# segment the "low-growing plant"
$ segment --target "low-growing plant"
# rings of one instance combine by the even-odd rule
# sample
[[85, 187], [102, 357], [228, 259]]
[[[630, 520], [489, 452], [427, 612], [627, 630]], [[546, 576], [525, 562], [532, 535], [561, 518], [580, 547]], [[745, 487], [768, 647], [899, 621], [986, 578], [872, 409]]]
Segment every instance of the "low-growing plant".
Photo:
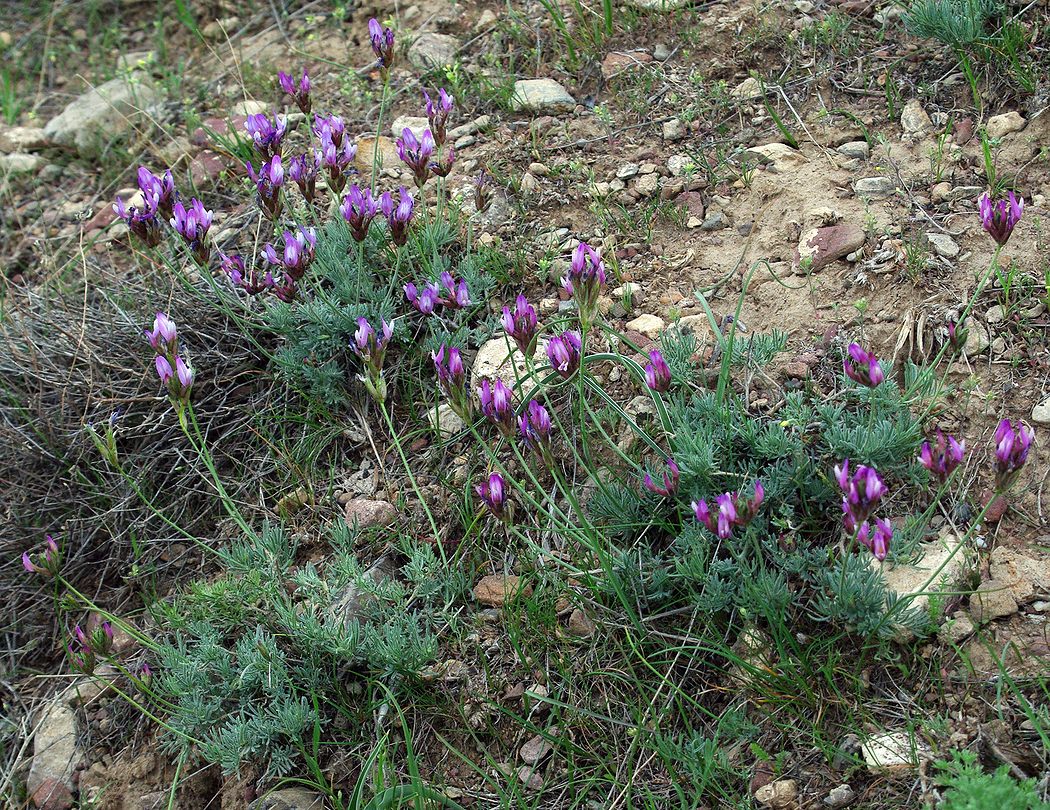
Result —
[[986, 773], [978, 763], [976, 754], [970, 751], [952, 751], [952, 760], [936, 762], [940, 775], [938, 780], [945, 788], [940, 806], [946, 810], [979, 810], [992, 807], [1004, 810], [1045, 810], [1050, 804], [1040, 799], [1034, 779], [1019, 781], [1010, 776], [1010, 765], [1002, 765], [991, 773]]

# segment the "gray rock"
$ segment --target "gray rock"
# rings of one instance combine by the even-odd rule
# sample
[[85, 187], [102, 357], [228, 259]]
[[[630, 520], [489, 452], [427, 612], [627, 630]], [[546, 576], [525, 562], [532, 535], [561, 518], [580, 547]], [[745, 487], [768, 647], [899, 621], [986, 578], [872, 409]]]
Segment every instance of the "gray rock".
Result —
[[963, 347], [963, 353], [965, 357], [972, 358], [984, 352], [990, 346], [990, 339], [987, 329], [981, 324], [973, 319], [968, 319], [966, 326], [967, 334], [965, 343]]
[[14, 153], [0, 156], [0, 176], [7, 175], [19, 175], [35, 173], [45, 165], [45, 161], [40, 155], [21, 153]]
[[970, 598], [970, 612], [977, 624], [985, 624], [995, 619], [1010, 616], [1018, 611], [1018, 604], [1008, 581], [991, 579], [981, 583], [978, 589]]
[[250, 804], [248, 810], [323, 810], [324, 806], [323, 797], [318, 793], [299, 787], [281, 789], [265, 795]]
[[680, 177], [690, 172], [694, 165], [693, 160], [687, 155], [676, 154], [668, 158], [667, 163], [668, 170], [673, 177]]
[[871, 567], [881, 571], [887, 589], [896, 593], [900, 599], [907, 600], [907, 607], [924, 611], [929, 607], [931, 593], [935, 594], [941, 590], [955, 590], [966, 569], [965, 552], [956, 536], [950, 534], [921, 546], [921, 556], [915, 564], [899, 564], [881, 563], [872, 556]]
[[144, 72], [133, 72], [126, 77], [116, 78], [88, 91], [68, 104], [60, 114], [48, 122], [44, 129], [45, 136], [54, 143], [76, 149], [81, 155], [92, 156], [109, 140], [125, 133], [133, 127], [138, 116], [161, 100], [161, 95], [153, 86]]
[[355, 498], [347, 503], [345, 509], [345, 518], [348, 525], [355, 525], [362, 530], [378, 527], [389, 527], [397, 520], [397, 509], [387, 501], [362, 498]]
[[860, 179], [854, 184], [854, 191], [858, 196], [873, 199], [885, 198], [891, 196], [895, 190], [895, 184], [893, 180], [887, 177], [870, 177]]
[[616, 173], [616, 177], [622, 180], [626, 180], [636, 176], [639, 172], [639, 166], [635, 163], [628, 163], [619, 167]]
[[653, 55], [654, 59], [661, 62], [665, 61], [670, 57], [671, 52], [667, 45], [663, 43], [658, 43], [654, 48]]
[[753, 796], [760, 804], [773, 810], [789, 810], [795, 807], [798, 794], [797, 781], [789, 779], [781, 779], [759, 787]]
[[[534, 765], [541, 761], [553, 750], [553, 745], [545, 736], [537, 734], [524, 743], [519, 751], [520, 759], [527, 764]], [[558, 731], [557, 727], [553, 727], [548, 730], [548, 736], [556, 736]]]
[[1048, 397], [1040, 403], [1034, 406], [1032, 413], [1032, 420], [1035, 424], [1043, 426], [1050, 426], [1050, 397]]
[[143, 50], [124, 53], [118, 56], [116, 66], [118, 71], [130, 72], [136, 70], [148, 70], [157, 63], [157, 53], [152, 50]]
[[874, 774], [897, 773], [913, 770], [918, 767], [919, 758], [929, 758], [929, 751], [907, 731], [876, 735], [863, 744], [862, 752], [869, 771]]
[[760, 81], [754, 77], [749, 77], [743, 81], [730, 91], [731, 97], [741, 100], [744, 100], [761, 97], [762, 93], [762, 86]]
[[678, 118], [674, 118], [664, 122], [662, 128], [662, 133], [664, 140], [671, 142], [679, 141], [686, 137], [687, 133], [687, 129], [685, 123]]
[[956, 258], [960, 253], [960, 246], [949, 236], [945, 234], [934, 232], [930, 232], [926, 234], [927, 240], [935, 253], [941, 257], [950, 258]]
[[405, 128], [409, 129], [417, 138], [422, 137], [423, 132], [430, 127], [428, 118], [421, 116], [407, 116], [403, 115], [395, 118], [391, 125], [391, 134], [395, 139], [401, 136]]
[[647, 10], [664, 11], [671, 11], [685, 6], [695, 1], [693, 0], [626, 0], [626, 4], [633, 7]]
[[48, 146], [48, 140], [42, 128], [36, 127], [6, 127], [0, 126], [0, 153], [20, 153], [36, 151]]
[[[488, 341], [480, 347], [474, 360], [471, 376], [471, 386], [475, 391], [485, 377], [493, 381], [500, 379], [511, 389], [516, 386], [518, 379], [525, 379], [528, 374], [525, 359], [517, 349], [513, 341], [501, 334]], [[536, 355], [539, 357], [539, 348]]]
[[551, 112], [570, 111], [575, 108], [576, 101], [560, 83], [548, 78], [519, 80], [515, 84], [514, 92], [511, 101], [513, 109], [517, 111], [544, 112]]
[[717, 231], [726, 227], [728, 223], [724, 214], [720, 211], [711, 211], [704, 219], [700, 226], [701, 230], [707, 232]]
[[647, 198], [652, 196], [658, 192], [659, 188], [659, 176], [656, 174], [646, 174], [638, 178], [634, 184], [634, 191], [642, 198]]
[[1019, 113], [1015, 111], [994, 116], [989, 119], [986, 126], [986, 132], [989, 138], [998, 139], [1003, 137], [1008, 134], [1021, 131], [1027, 126], [1027, 120]]
[[870, 148], [868, 142], [863, 141], [853, 141], [840, 145], [836, 150], [841, 154], [847, 157], [860, 160], [868, 160], [870, 156]]
[[460, 47], [460, 41], [452, 36], [435, 33], [424, 33], [415, 40], [408, 51], [408, 61], [418, 70], [429, 70], [454, 65], [456, 60], [456, 55]]
[[61, 699], [54, 702], [46, 709], [35, 730], [34, 737], [34, 753], [26, 784], [28, 793], [35, 807], [68, 808], [72, 806], [73, 775], [82, 754], [77, 745], [76, 715]]
[[[330, 610], [333, 616], [347, 624], [363, 619], [366, 608], [374, 598], [373, 594], [366, 588], [362, 588], [358, 582], [351, 581], [342, 591], [333, 598]], [[364, 579], [370, 579], [374, 584], [378, 585], [392, 578], [396, 570], [393, 561], [388, 557], [384, 556], [377, 560], [364, 574]]]
[[988, 309], [985, 314], [985, 320], [990, 324], [998, 324], [1004, 322], [1006, 315], [1006, 311], [1002, 305], [997, 304]]
[[930, 116], [926, 113], [918, 99], [910, 99], [905, 105], [901, 117], [901, 126], [906, 137], [918, 137], [924, 135], [934, 127]]
[[431, 409], [427, 413], [428, 421], [432, 428], [438, 432], [442, 439], [447, 440], [459, 434], [465, 427], [465, 423], [454, 411], [448, 403], [443, 403]]
[[853, 788], [848, 784], [842, 784], [832, 789], [822, 802], [832, 810], [838, 810], [847, 806], [855, 800], [856, 794]]

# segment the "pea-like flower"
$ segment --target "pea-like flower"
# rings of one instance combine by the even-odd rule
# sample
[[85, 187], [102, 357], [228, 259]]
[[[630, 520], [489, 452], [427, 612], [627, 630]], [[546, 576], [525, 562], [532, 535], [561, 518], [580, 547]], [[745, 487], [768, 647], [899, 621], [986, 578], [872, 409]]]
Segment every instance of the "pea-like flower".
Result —
[[173, 228], [183, 239], [189, 247], [194, 258], [200, 266], [206, 267], [210, 261], [211, 248], [207, 239], [207, 235], [213, 220], [213, 213], [205, 209], [204, 204], [200, 200], [193, 198], [188, 209], [180, 201], [174, 205], [173, 215], [169, 222]]
[[263, 163], [257, 172], [252, 163], [246, 163], [246, 169], [250, 178], [256, 187], [258, 203], [267, 217], [273, 221], [277, 220], [281, 212], [282, 207], [280, 191], [284, 184], [285, 176], [284, 169], [280, 155], [275, 155]]
[[455, 149], [451, 146], [447, 147], [440, 158], [430, 162], [429, 169], [435, 176], [444, 178], [448, 176], [452, 169], [455, 159]]
[[258, 113], [247, 116], [244, 127], [252, 141], [254, 147], [263, 160], [267, 161], [273, 157], [281, 155], [282, 142], [287, 130], [287, 120], [282, 116], [276, 116], [272, 119], [264, 113]]
[[320, 150], [315, 149], [293, 157], [289, 160], [288, 176], [298, 187], [308, 203], [313, 203], [316, 193], [316, 179], [322, 164], [322, 158]]
[[436, 285], [429, 283], [418, 289], [414, 283], [409, 282], [404, 287], [406, 298], [419, 312], [425, 315], [432, 315], [436, 306], [440, 300], [440, 292]]
[[289, 277], [295, 281], [302, 279], [315, 256], [316, 240], [316, 233], [314, 229], [300, 226], [298, 231], [294, 233], [289, 231], [283, 232], [284, 248], [283, 254], [279, 254], [272, 244], [268, 243], [264, 245], [262, 254], [269, 264], [281, 268]]
[[358, 328], [355, 332], [350, 348], [361, 360], [364, 366], [365, 373], [359, 377], [372, 397], [381, 402], [386, 400], [386, 386], [383, 374], [383, 367], [387, 348], [393, 333], [392, 325], [381, 318], [379, 334], [371, 325], [366, 318], [362, 317], [357, 320]]
[[220, 254], [220, 265], [223, 272], [227, 275], [234, 286], [242, 289], [250, 295], [256, 295], [269, 287], [264, 278], [260, 277], [258, 272], [254, 266], [250, 269], [246, 268], [243, 258], [239, 255], [229, 256], [225, 254]]
[[379, 212], [379, 202], [374, 198], [370, 189], [361, 187], [355, 183], [351, 185], [346, 195], [343, 199], [340, 209], [344, 219], [348, 224], [351, 236], [356, 242], [363, 242], [366, 238], [371, 222]]
[[884, 372], [875, 355], [864, 350], [856, 342], [848, 345], [848, 357], [843, 360], [843, 368], [846, 376], [858, 383], [867, 387], [874, 388], [881, 384], [885, 378]]
[[1034, 438], [1034, 433], [1020, 422], [1015, 425], [1008, 419], [1003, 419], [999, 424], [994, 434], [996, 465], [996, 487], [998, 491], [1005, 491], [1014, 483], [1026, 461]]
[[156, 247], [162, 240], [162, 231], [156, 194], [144, 192], [142, 204], [138, 206], [127, 206], [124, 200], [118, 197], [114, 203], [113, 210], [126, 224], [130, 232], [134, 234], [148, 247]]
[[307, 115], [311, 112], [311, 100], [310, 95], [311, 83], [307, 72], [304, 67], [301, 77], [297, 83], [289, 74], [282, 71], [278, 73], [279, 84], [284, 93], [292, 97], [301, 112]]
[[22, 566], [29, 573], [35, 573], [50, 578], [58, 575], [61, 568], [61, 554], [58, 544], [51, 535], [46, 535], [44, 551], [36, 559], [27, 551], [22, 554]]
[[582, 341], [580, 333], [573, 331], [568, 331], [553, 337], [547, 342], [546, 351], [548, 359], [552, 367], [564, 379], [570, 379], [579, 367], [581, 359]]
[[675, 494], [678, 488], [680, 476], [680, 470], [673, 458], [669, 457], [665, 461], [666, 470], [662, 472], [662, 480], [659, 484], [655, 482], [652, 476], [649, 472], [645, 473], [643, 479], [643, 486], [650, 491], [664, 497], [669, 497]]
[[448, 271], [443, 271], [439, 277], [441, 292], [440, 303], [450, 309], [456, 309], [468, 307], [472, 303], [468, 286], [464, 278], [457, 282]]
[[439, 388], [448, 401], [454, 412], [465, 420], [469, 417], [471, 406], [470, 398], [467, 386], [465, 370], [459, 348], [441, 345], [438, 350], [431, 355], [437, 376]]
[[174, 369], [167, 357], [158, 355], [155, 360], [156, 370], [161, 383], [169, 389], [170, 395], [174, 401], [184, 402], [188, 400], [195, 376], [192, 368], [179, 356], [175, 356]]
[[393, 31], [389, 28], [385, 28], [374, 18], [369, 20], [368, 26], [371, 47], [377, 58], [377, 66], [381, 68], [386, 72], [393, 66], [395, 57], [394, 50], [395, 39]]
[[421, 188], [429, 177], [430, 167], [430, 162], [435, 150], [435, 141], [430, 130], [426, 129], [419, 140], [412, 131], [406, 127], [397, 141], [396, 146], [399, 157], [414, 173], [416, 185]]
[[947, 323], [948, 341], [953, 350], [957, 352], [962, 351], [966, 343], [968, 335], [968, 330], [954, 320], [949, 320]]
[[152, 199], [156, 209], [162, 217], [170, 217], [175, 203], [178, 197], [171, 171], [167, 169], [162, 176], [155, 176], [146, 166], [140, 166], [137, 173], [138, 186], [143, 193], [144, 197]]
[[851, 477], [849, 469], [849, 458], [843, 460], [842, 464], [834, 468], [835, 477], [843, 493], [842, 505], [844, 526], [849, 533], [853, 534], [866, 521], [888, 490], [882, 478], [874, 468], [859, 464]]
[[654, 349], [649, 352], [650, 361], [644, 368], [646, 385], [650, 389], [657, 392], [666, 392], [670, 390], [672, 379], [670, 369], [659, 350]]
[[[76, 672], [88, 676], [94, 673], [96, 662], [95, 655], [91, 648], [82, 644], [78, 640], [73, 643], [69, 644], [67, 650], [71, 669]], [[74, 630], [74, 638], [76, 639], [78, 633]], [[75, 629], [79, 632], [79, 626]]]
[[414, 199], [405, 187], [401, 186], [398, 193], [398, 201], [396, 205], [390, 192], [384, 192], [380, 198], [380, 209], [387, 220], [393, 244], [401, 247], [407, 242], [409, 228], [414, 209]]
[[82, 648], [90, 649], [94, 653], [98, 655], [106, 655], [112, 650], [114, 636], [111, 624], [108, 620], [99, 621], [95, 618], [88, 624], [90, 631], [86, 633], [77, 625], [74, 630], [74, 637]]
[[727, 492], [717, 496], [715, 500], [715, 508], [713, 512], [705, 500], [695, 501], [691, 505], [696, 520], [721, 539], [727, 539], [732, 536], [733, 528], [737, 526], [747, 526], [757, 514], [764, 500], [764, 489], [760, 481], [756, 481], [752, 498], [745, 500], [741, 498], [738, 492]]
[[514, 311], [504, 306], [502, 313], [501, 323], [508, 336], [514, 340], [518, 348], [526, 358], [532, 358], [535, 348], [537, 335], [538, 319], [536, 311], [523, 294], [519, 294], [516, 299]]
[[440, 147], [445, 143], [447, 135], [447, 122], [454, 106], [453, 98], [443, 88], [438, 91], [438, 98], [436, 103], [424, 89], [423, 93], [426, 113], [435, 144]]
[[475, 486], [475, 492], [479, 498], [492, 513], [496, 517], [502, 519], [504, 515], [504, 510], [506, 503], [506, 491], [504, 477], [497, 472], [493, 472], [481, 483]]
[[315, 114], [314, 118], [313, 131], [319, 142], [330, 141], [337, 149], [342, 147], [345, 139], [345, 122], [338, 116], [334, 115], [322, 116]]
[[492, 198], [492, 185], [491, 176], [483, 168], [473, 180], [474, 201], [476, 210], [480, 213], [485, 213], [491, 204]]
[[984, 194], [979, 201], [979, 214], [982, 227], [992, 238], [1000, 246], [1006, 245], [1015, 227], [1022, 217], [1024, 209], [1024, 199], [1016, 196], [1011, 190], [1006, 198], [993, 201], [989, 194]]
[[931, 475], [943, 483], [962, 461], [965, 455], [965, 441], [960, 442], [951, 436], [946, 436], [938, 429], [936, 435], [936, 439], [933, 445], [928, 441], [923, 442], [918, 459]]
[[544, 459], [548, 457], [552, 427], [550, 417], [547, 411], [539, 401], [533, 399], [528, 404], [523, 414], [518, 417], [519, 432], [526, 447], [540, 454]]
[[327, 175], [328, 186], [333, 195], [338, 196], [345, 186], [347, 175], [353, 171], [353, 162], [357, 152], [357, 146], [348, 139], [343, 140], [339, 145], [329, 137], [322, 137], [320, 143], [321, 161]]
[[585, 326], [592, 321], [597, 311], [597, 304], [601, 289], [606, 281], [606, 270], [599, 253], [586, 243], [581, 242], [574, 252], [567, 275], [562, 280], [563, 288], [576, 299], [581, 321]]
[[502, 431], [505, 435], [510, 436], [514, 431], [516, 419], [512, 399], [512, 393], [502, 380], [498, 379], [493, 383], [487, 378], [483, 378], [477, 390], [481, 413]]
[[143, 332], [153, 349], [159, 354], [169, 355], [175, 353], [177, 338], [177, 325], [163, 312], [157, 311], [152, 329]]
[[866, 522], [861, 525], [857, 533], [857, 539], [859, 543], [872, 552], [873, 556], [881, 562], [887, 557], [893, 533], [892, 524], [887, 520], [879, 518], [875, 522], [876, 526], [873, 534], [870, 525]]

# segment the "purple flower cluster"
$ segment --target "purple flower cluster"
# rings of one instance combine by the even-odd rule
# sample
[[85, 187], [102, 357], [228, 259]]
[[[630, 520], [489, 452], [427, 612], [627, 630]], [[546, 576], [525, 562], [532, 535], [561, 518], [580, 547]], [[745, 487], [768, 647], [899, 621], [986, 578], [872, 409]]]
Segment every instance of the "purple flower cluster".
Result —
[[349, 189], [341, 204], [340, 210], [349, 227], [351, 237], [358, 242], [363, 242], [366, 238], [372, 221], [380, 211], [379, 201], [374, 198], [370, 189], [361, 187], [355, 183]]
[[649, 353], [650, 362], [644, 368], [646, 384], [648, 388], [656, 392], [666, 392], [670, 390], [672, 379], [670, 369], [659, 350], [652, 349]]
[[204, 204], [200, 200], [192, 198], [188, 209], [180, 202], [175, 203], [170, 221], [171, 225], [178, 235], [182, 237], [191, 251], [194, 259], [202, 267], [207, 267], [209, 263], [211, 254], [211, 246], [207, 239], [207, 235], [213, 220], [213, 213], [205, 209]]
[[989, 194], [984, 194], [979, 201], [979, 214], [982, 227], [998, 245], [1003, 246], [1007, 243], [1015, 227], [1022, 217], [1024, 209], [1024, 199], [1017, 197], [1011, 190], [1005, 199], [1000, 199], [994, 202]]
[[531, 358], [535, 350], [537, 334], [538, 320], [537, 313], [524, 295], [518, 294], [513, 312], [507, 307], [503, 307], [501, 322], [504, 330], [510, 338], [514, 340], [521, 353], [527, 358]]
[[524, 412], [518, 418], [519, 431], [523, 442], [527, 448], [538, 453], [545, 461], [549, 459], [550, 441], [552, 426], [549, 414], [541, 403], [534, 399], [528, 403]]
[[511, 390], [499, 378], [493, 383], [487, 378], [483, 378], [477, 392], [481, 411], [487, 419], [499, 428], [508, 437], [513, 433], [516, 422]]
[[262, 251], [263, 258], [273, 267], [279, 269], [280, 275], [275, 277], [272, 271], [267, 271], [263, 281], [265, 286], [274, 290], [279, 299], [286, 302], [294, 300], [296, 293], [296, 285], [304, 276], [314, 258], [316, 245], [316, 233], [314, 229], [300, 226], [297, 232], [283, 231], [284, 248], [282, 253], [271, 244], [266, 242]]
[[152, 331], [146, 330], [144, 334], [156, 354], [155, 363], [156, 371], [161, 383], [167, 388], [172, 401], [179, 407], [188, 402], [194, 379], [194, 372], [178, 353], [176, 324], [164, 312], [157, 312]]
[[874, 468], [859, 464], [851, 477], [848, 458], [843, 460], [841, 465], [834, 468], [836, 479], [843, 493], [842, 506], [844, 526], [847, 532], [868, 548], [880, 561], [885, 559], [892, 534], [892, 525], [887, 521], [878, 521], [874, 536], [867, 522], [872, 513], [888, 490], [882, 478]]
[[994, 434], [996, 465], [996, 489], [1001, 492], [1007, 490], [1016, 480], [1027, 459], [1034, 437], [1034, 432], [1019, 422], [1015, 425], [1008, 419], [1003, 419], [999, 424]]
[[458, 309], [467, 307], [472, 304], [469, 289], [465, 280], [461, 279], [457, 282], [449, 272], [445, 271], [440, 274], [438, 283], [429, 282], [421, 288], [410, 282], [403, 287], [407, 300], [421, 313], [425, 315], [433, 314], [437, 305], [441, 305], [448, 309]]
[[395, 40], [393, 30], [384, 27], [374, 18], [369, 20], [368, 28], [371, 47], [377, 58], [377, 65], [387, 73], [394, 63], [394, 44]]
[[874, 389], [884, 381], [885, 375], [875, 355], [864, 350], [856, 342], [848, 345], [848, 356], [843, 362], [844, 373], [851, 379], [860, 384]]
[[431, 354], [437, 376], [439, 388], [447, 399], [454, 412], [465, 420], [469, 417], [471, 406], [470, 396], [467, 387], [465, 370], [459, 349], [442, 344], [436, 352]]
[[493, 472], [482, 483], [475, 486], [475, 492], [479, 498], [496, 518], [504, 519], [504, 510], [506, 503], [506, 491], [504, 477], [497, 472]]
[[384, 402], [386, 397], [386, 388], [383, 370], [386, 350], [393, 333], [393, 326], [381, 318], [379, 334], [371, 325], [366, 318], [362, 317], [357, 320], [358, 328], [355, 332], [350, 348], [362, 361], [365, 371], [361, 378], [370, 394], [379, 402]]
[[22, 566], [29, 573], [35, 573], [50, 578], [58, 575], [61, 567], [61, 554], [58, 544], [51, 535], [47, 535], [45, 541], [45, 547], [43, 552], [35, 563], [28, 550], [22, 554]]
[[473, 187], [475, 208], [479, 213], [485, 213], [491, 204], [492, 198], [492, 177], [483, 169], [475, 177], [472, 183]]
[[552, 367], [562, 378], [567, 379], [571, 378], [580, 366], [582, 346], [582, 339], [580, 333], [570, 330], [549, 339], [546, 345], [546, 354]]
[[346, 137], [343, 122], [337, 116], [330, 116], [326, 119], [317, 118], [314, 130], [319, 137], [321, 158], [321, 163], [326, 172], [328, 186], [332, 194], [337, 197], [341, 194], [345, 186], [347, 176], [354, 171], [353, 162], [357, 152], [357, 146]]
[[247, 116], [244, 127], [248, 134], [257, 153], [264, 162], [268, 162], [274, 157], [279, 157], [281, 153], [283, 140], [287, 130], [287, 120], [282, 116], [275, 115], [272, 119], [263, 112]]
[[322, 165], [321, 150], [315, 149], [293, 157], [289, 160], [288, 176], [298, 187], [308, 203], [313, 203], [316, 195], [316, 180]]
[[[678, 488], [680, 476], [680, 470], [673, 458], [667, 457], [665, 464], [667, 470], [662, 473], [662, 482], [657, 484], [649, 472], [644, 473], [643, 484], [645, 488], [654, 493], [666, 497], [670, 497], [675, 494]], [[756, 496], [758, 491], [759, 483], [756, 487]]]
[[407, 241], [409, 229], [414, 210], [415, 200], [405, 187], [401, 186], [398, 193], [398, 198], [396, 204], [390, 192], [384, 192], [379, 199], [379, 207], [387, 221], [392, 243], [398, 246], [403, 246]]
[[946, 436], [938, 429], [936, 435], [936, 439], [933, 445], [927, 440], [922, 445], [919, 457], [919, 461], [930, 473], [934, 478], [943, 483], [962, 461], [965, 455], [965, 442], [959, 442], [954, 437]]
[[140, 166], [137, 173], [138, 186], [141, 202], [136, 205], [129, 205], [118, 197], [112, 209], [125, 223], [130, 231], [148, 247], [155, 247], [160, 243], [162, 236], [162, 218], [170, 217], [178, 197], [170, 169], [160, 177], [153, 175], [145, 166]]
[[276, 222], [282, 210], [282, 204], [280, 192], [285, 180], [284, 169], [280, 155], [274, 155], [268, 160], [263, 162], [257, 171], [250, 162], [246, 163], [246, 169], [251, 181], [255, 184], [258, 202], [265, 215], [271, 220]]
[[[738, 492], [727, 492], [717, 496], [715, 505], [717, 511], [713, 512], [705, 500], [691, 502], [691, 507], [696, 520], [721, 539], [727, 539], [732, 536], [734, 527], [748, 525], [757, 514], [764, 499], [764, 489], [760, 481], [756, 481], [753, 498], [742, 500]], [[677, 471], [677, 465], [673, 468]]]
[[107, 621], [95, 622], [94, 628], [89, 623], [90, 632], [86, 633], [80, 626], [76, 625], [72, 634], [72, 641], [68, 646], [71, 669], [85, 675], [91, 675], [94, 671], [97, 656], [107, 656], [112, 649], [114, 636], [111, 624]]
[[582, 241], [575, 249], [567, 275], [562, 280], [562, 286], [576, 300], [581, 322], [586, 326], [592, 321], [597, 311], [598, 300], [601, 289], [606, 282], [606, 269], [598, 251]]
[[307, 71], [304, 69], [298, 83], [288, 74], [282, 71], [278, 73], [278, 81], [283, 92], [292, 98], [303, 114], [309, 115], [311, 111], [311, 100], [310, 96], [311, 84]]
[[433, 139], [437, 147], [443, 146], [447, 137], [447, 123], [454, 106], [452, 97], [442, 87], [439, 91], [436, 103], [426, 91], [422, 91], [425, 101], [425, 109]]
[[414, 133], [406, 127], [396, 142], [396, 146], [399, 157], [413, 172], [417, 187], [422, 188], [429, 176], [431, 158], [434, 153], [436, 145], [432, 134], [429, 129], [424, 130], [421, 137], [417, 139]]

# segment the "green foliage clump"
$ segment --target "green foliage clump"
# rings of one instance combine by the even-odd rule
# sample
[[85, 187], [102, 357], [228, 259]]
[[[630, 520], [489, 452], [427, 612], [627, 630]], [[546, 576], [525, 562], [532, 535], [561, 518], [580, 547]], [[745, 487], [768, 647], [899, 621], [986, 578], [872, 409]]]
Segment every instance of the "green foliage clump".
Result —
[[1050, 804], [1038, 798], [1035, 779], [1018, 781], [1010, 776], [1009, 766], [1003, 765], [991, 773], [985, 773], [978, 763], [976, 754], [970, 751], [954, 751], [951, 761], [941, 761], [936, 764], [941, 773], [939, 782], [946, 787], [940, 806], [942, 810], [984, 810], [989, 807], [998, 810], [1048, 810]]
[[989, 18], [1001, 13], [1004, 7], [1000, 0], [918, 0], [908, 9], [905, 19], [906, 26], [911, 33], [921, 38], [934, 39], [956, 48], [972, 45], [986, 35]]

